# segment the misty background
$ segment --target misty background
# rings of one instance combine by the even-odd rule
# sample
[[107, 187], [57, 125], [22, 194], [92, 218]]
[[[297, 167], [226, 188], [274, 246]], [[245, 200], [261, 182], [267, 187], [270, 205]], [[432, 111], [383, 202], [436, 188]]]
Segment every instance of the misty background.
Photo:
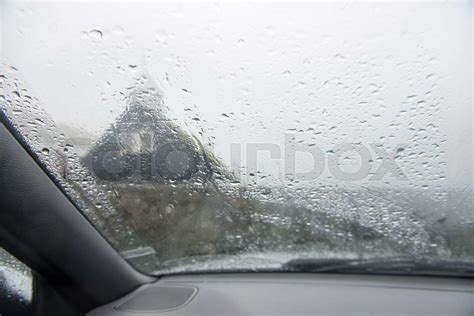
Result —
[[[231, 144], [240, 144], [242, 164], [245, 172], [247, 145], [253, 143], [275, 143], [284, 152], [284, 136], [291, 133], [300, 144], [319, 147], [325, 154], [340, 143], [379, 144], [389, 153], [399, 144], [408, 144], [396, 161], [409, 180], [400, 183], [389, 172], [382, 181], [401, 185], [460, 186], [472, 185], [472, 4], [468, 1], [439, 3], [425, 2], [386, 3], [382, 2], [330, 3], [321, 2], [292, 4], [260, 2], [252, 3], [196, 3], [68, 2], [29, 2], [3, 1], [1, 5], [2, 62], [14, 66], [45, 109], [65, 132], [97, 139], [126, 107], [125, 97], [136, 79], [146, 73], [163, 92], [167, 115], [191, 133], [198, 135], [230, 166], [231, 160]], [[284, 174], [284, 159], [270, 159], [269, 153], [260, 152], [257, 170], [267, 184], [280, 183]], [[341, 162], [343, 170], [355, 171], [360, 163], [356, 153], [348, 153]], [[296, 171], [310, 171], [313, 161], [308, 154], [298, 153]], [[328, 171], [326, 162], [326, 171], [318, 180], [336, 180]], [[382, 162], [375, 159], [373, 170]]]

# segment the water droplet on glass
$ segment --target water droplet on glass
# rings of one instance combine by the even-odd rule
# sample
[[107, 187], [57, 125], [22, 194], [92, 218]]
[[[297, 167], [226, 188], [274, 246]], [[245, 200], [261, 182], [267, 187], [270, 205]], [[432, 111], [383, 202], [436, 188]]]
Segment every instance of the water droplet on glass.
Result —
[[102, 31], [96, 29], [89, 31], [89, 35], [92, 39], [97, 40], [101, 40], [103, 38], [103, 34]]

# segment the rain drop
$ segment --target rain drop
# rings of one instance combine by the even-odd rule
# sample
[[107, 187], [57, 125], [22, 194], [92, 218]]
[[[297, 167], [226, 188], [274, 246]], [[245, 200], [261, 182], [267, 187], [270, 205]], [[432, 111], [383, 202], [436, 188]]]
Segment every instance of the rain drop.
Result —
[[103, 38], [103, 34], [102, 31], [96, 29], [89, 31], [89, 35], [92, 39], [97, 40], [101, 40]]

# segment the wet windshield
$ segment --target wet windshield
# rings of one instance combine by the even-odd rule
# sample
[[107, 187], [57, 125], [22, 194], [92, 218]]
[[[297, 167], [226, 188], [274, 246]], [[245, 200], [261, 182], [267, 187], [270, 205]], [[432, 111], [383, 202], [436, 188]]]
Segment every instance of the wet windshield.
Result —
[[0, 109], [30, 145], [34, 154], [64, 188], [75, 204], [136, 269], [153, 274], [196, 271], [294, 269], [294, 259], [327, 260], [347, 260], [398, 258], [417, 262], [415, 272], [438, 266], [447, 269], [474, 262], [472, 63], [472, 6], [469, 1], [433, 2], [420, 1], [386, 2], [334, 2], [274, 3], [263, 1], [239, 3], [99, 2], [39, 2], [7, 1], [1, 3], [1, 29]]

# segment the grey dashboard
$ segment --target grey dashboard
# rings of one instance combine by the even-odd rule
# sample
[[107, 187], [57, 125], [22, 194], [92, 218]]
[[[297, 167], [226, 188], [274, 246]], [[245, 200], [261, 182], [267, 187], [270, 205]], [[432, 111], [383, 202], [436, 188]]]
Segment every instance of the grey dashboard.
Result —
[[474, 315], [474, 282], [468, 279], [391, 276], [317, 274], [273, 274], [256, 273], [252, 274], [221, 274], [169, 276], [160, 278], [157, 282], [142, 286], [131, 293], [120, 299], [91, 311], [88, 316], [112, 316], [155, 315], [169, 316], [186, 315], [240, 315], [409, 315]]

